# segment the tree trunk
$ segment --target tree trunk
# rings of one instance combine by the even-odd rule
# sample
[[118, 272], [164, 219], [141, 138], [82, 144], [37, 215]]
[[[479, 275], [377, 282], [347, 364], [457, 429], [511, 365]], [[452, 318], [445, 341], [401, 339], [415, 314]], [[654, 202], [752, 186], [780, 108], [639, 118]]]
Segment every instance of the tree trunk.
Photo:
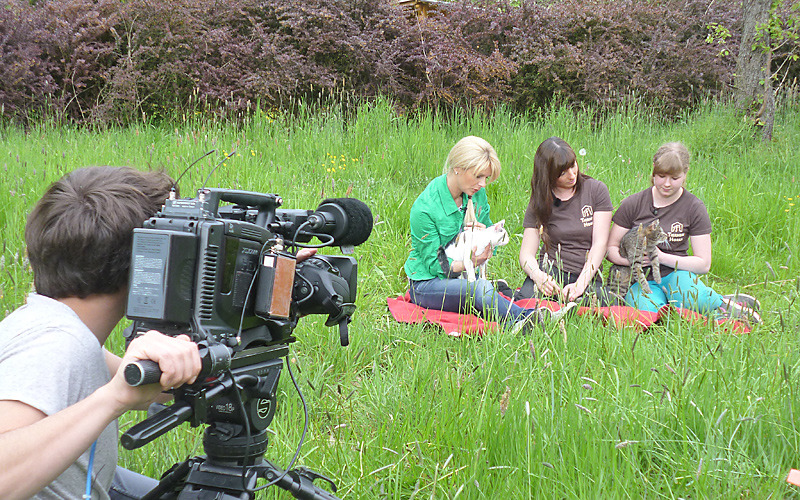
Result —
[[757, 33], [757, 27], [768, 22], [771, 0], [743, 0], [743, 29], [736, 67], [735, 82], [735, 103], [741, 110], [751, 106], [754, 100], [759, 100], [763, 93], [763, 86], [760, 82], [765, 81], [767, 74], [767, 54], [759, 48], [753, 49]]
[[[764, 85], [764, 93], [761, 116], [757, 118], [757, 125], [762, 126], [762, 141], [767, 142], [771, 141], [772, 137], [774, 123], [775, 109], [775, 90], [772, 84], [771, 74], [770, 77], [766, 78]], [[767, 67], [770, 67], [771, 63], [771, 57], [768, 57]]]
[[752, 114], [756, 124], [762, 127], [762, 137], [766, 141], [771, 139], [774, 119], [774, 90], [771, 80], [771, 51], [760, 48], [771, 46], [768, 31], [762, 31], [762, 38], [758, 41], [759, 47], [753, 49], [758, 31], [758, 27], [766, 25], [770, 19], [770, 11], [772, 0], [743, 0], [743, 18], [744, 24], [737, 62], [734, 84], [734, 100], [737, 108]]

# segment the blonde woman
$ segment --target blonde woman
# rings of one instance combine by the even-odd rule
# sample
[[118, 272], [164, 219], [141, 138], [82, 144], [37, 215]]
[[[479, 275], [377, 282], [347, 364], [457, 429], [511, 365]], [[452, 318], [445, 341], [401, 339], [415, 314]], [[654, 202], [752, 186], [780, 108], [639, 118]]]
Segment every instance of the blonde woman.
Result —
[[[463, 229], [465, 212], [471, 198], [477, 222], [473, 223], [476, 228], [491, 226], [490, 209], [485, 189], [488, 184], [497, 179], [501, 171], [501, 164], [493, 147], [481, 137], [469, 136], [460, 140], [451, 150], [447, 158], [444, 174], [431, 181], [412, 206], [410, 216], [412, 248], [404, 268], [410, 284], [409, 296], [412, 302], [424, 308], [463, 313], [475, 308], [482, 316], [498, 320], [513, 327], [517, 331], [534, 322], [534, 309], [527, 309], [517, 306], [497, 292], [490, 281], [481, 278], [473, 282], [455, 277], [465, 270], [464, 262], [452, 260], [443, 255], [443, 249]], [[488, 247], [482, 254], [471, 257], [476, 267], [487, 261], [492, 255], [492, 249]]]

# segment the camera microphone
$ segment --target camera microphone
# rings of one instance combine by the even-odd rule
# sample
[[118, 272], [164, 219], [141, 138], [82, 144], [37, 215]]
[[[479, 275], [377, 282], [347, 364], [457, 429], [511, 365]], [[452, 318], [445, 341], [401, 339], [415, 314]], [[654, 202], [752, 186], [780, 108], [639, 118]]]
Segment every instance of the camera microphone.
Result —
[[355, 198], [330, 198], [324, 200], [313, 213], [309, 215], [307, 221], [311, 230], [330, 234], [333, 238], [333, 244], [340, 246], [356, 246], [365, 242], [370, 235], [373, 227], [373, 216], [371, 211], [365, 203]]

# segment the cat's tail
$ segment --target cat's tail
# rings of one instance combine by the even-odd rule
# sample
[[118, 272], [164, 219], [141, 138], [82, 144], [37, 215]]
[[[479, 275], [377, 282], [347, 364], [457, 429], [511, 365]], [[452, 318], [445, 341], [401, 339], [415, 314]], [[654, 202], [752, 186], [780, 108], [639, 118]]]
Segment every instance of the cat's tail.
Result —
[[564, 318], [575, 307], [579, 305], [575, 302], [569, 302], [558, 310], [554, 311], [544, 308], [539, 309], [541, 315], [543, 310], [544, 317], [540, 316], [543, 320], [547, 321], [556, 322]]
[[544, 326], [549, 323], [554, 323], [564, 318], [578, 304], [574, 302], [570, 302], [554, 312], [543, 306], [536, 309], [526, 316], [515, 323], [511, 331], [512, 334], [521, 333], [525, 334], [530, 332], [533, 328], [537, 326], [542, 329], [546, 334], [547, 330]]

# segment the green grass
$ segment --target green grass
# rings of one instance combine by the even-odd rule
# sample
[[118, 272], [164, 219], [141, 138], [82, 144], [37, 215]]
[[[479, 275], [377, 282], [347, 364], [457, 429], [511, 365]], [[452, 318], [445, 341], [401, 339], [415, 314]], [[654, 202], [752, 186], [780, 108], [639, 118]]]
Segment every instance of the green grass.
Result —
[[[797, 423], [800, 358], [798, 351], [800, 264], [800, 106], [786, 106], [778, 113], [774, 142], [763, 146], [746, 123], [728, 108], [711, 105], [674, 123], [658, 122], [641, 110], [624, 110], [607, 117], [557, 106], [530, 119], [507, 113], [399, 116], [386, 101], [363, 106], [347, 120], [336, 107], [304, 111], [293, 116], [260, 114], [240, 127], [200, 120], [169, 126], [149, 125], [99, 132], [39, 125], [26, 130], [0, 127], [0, 178], [4, 207], [0, 214], [3, 242], [0, 275], [0, 306], [6, 313], [22, 303], [31, 286], [22, 237], [26, 214], [49, 183], [67, 171], [89, 164], [131, 165], [142, 168], [164, 167], [174, 176], [211, 148], [218, 152], [200, 162], [181, 179], [184, 196], [201, 186], [224, 152], [238, 151], [210, 177], [209, 185], [281, 194], [287, 208], [315, 208], [322, 197], [350, 195], [370, 205], [377, 221], [371, 238], [355, 250], [359, 263], [359, 307], [351, 327], [351, 346], [339, 348], [337, 331], [324, 327], [324, 317], [306, 317], [297, 327], [291, 357], [312, 418], [299, 462], [336, 480], [340, 496], [351, 498], [775, 498], [798, 497], [798, 490], [784, 482], [790, 468], [800, 468], [800, 434]], [[761, 298], [766, 321], [749, 335], [734, 336], [672, 317], [645, 332], [610, 327], [590, 318], [573, 317], [562, 330], [526, 337], [498, 334], [479, 339], [451, 339], [435, 328], [394, 323], [385, 300], [406, 290], [402, 267], [409, 249], [408, 212], [416, 196], [441, 169], [450, 146], [467, 134], [482, 136], [495, 146], [503, 164], [502, 176], [487, 188], [494, 220], [504, 218], [513, 240], [491, 261], [490, 272], [519, 287], [523, 276], [516, 263], [534, 153], [541, 140], [556, 134], [587, 155], [578, 158], [584, 171], [608, 184], [615, 207], [623, 197], [646, 187], [652, 155], [663, 141], [682, 140], [693, 154], [688, 186], [706, 203], [713, 223], [714, 262], [707, 280], [722, 294], [742, 289]], [[198, 430], [183, 426], [137, 451], [119, 451], [124, 465], [155, 476], [180, 459], [203, 452]], [[290, 461], [302, 431], [303, 411], [288, 374], [283, 374], [267, 457], [282, 466]], [[122, 419], [123, 430], [143, 417], [136, 413]], [[120, 336], [113, 336], [112, 349], [122, 350]]]

